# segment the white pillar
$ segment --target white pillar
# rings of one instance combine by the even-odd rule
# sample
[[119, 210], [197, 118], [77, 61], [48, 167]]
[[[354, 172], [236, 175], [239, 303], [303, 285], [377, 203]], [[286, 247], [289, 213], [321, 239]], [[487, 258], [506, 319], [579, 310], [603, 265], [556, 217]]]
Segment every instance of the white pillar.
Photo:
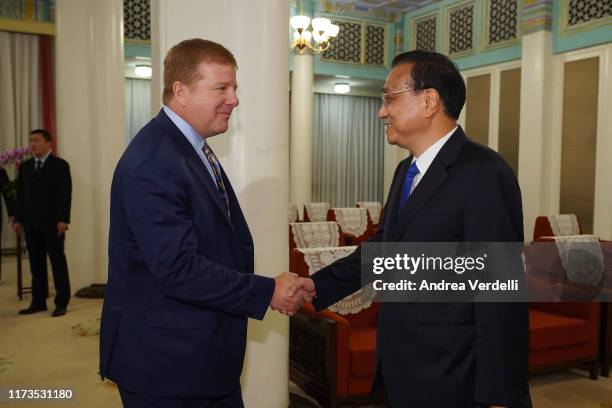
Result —
[[114, 167], [124, 148], [125, 141], [123, 31], [123, 4], [121, 0], [56, 0], [56, 29], [55, 58], [56, 64], [56, 102], [58, 153], [70, 163], [73, 185], [71, 222], [67, 237], [66, 248], [72, 288], [74, 292], [90, 283], [106, 283], [107, 269], [110, 187]]
[[[288, 269], [287, 204], [289, 198], [288, 175], [288, 155], [289, 111], [287, 102], [289, 89], [288, 44], [289, 4], [287, 0], [239, 0], [227, 1], [205, 0], [183, 0], [179, 8], [174, 0], [152, 0], [153, 68], [157, 75], [152, 83], [152, 98], [158, 98], [161, 93], [161, 68], [165, 54], [173, 45], [185, 39], [197, 37], [209, 39], [223, 44], [235, 55], [239, 67], [237, 73], [240, 105], [233, 113], [229, 131], [210, 140], [212, 148], [220, 159], [235, 189], [255, 241], [255, 269], [258, 274], [273, 276]], [[243, 394], [246, 408], [284, 408], [288, 406], [288, 318], [269, 310], [264, 322], [249, 320], [247, 352], [242, 379]], [[152, 105], [159, 107], [159, 99]]]
[[306, 50], [302, 55], [296, 54], [294, 58], [294, 67], [291, 80], [291, 119], [290, 162], [290, 199], [298, 208], [298, 212], [302, 213], [304, 203], [312, 201], [312, 151], [313, 129], [313, 108], [314, 100], [313, 85], [314, 79], [313, 56]]
[[599, 78], [598, 121], [597, 139], [596, 176], [594, 211], [594, 234], [598, 235], [601, 239], [612, 240], [612, 184], [609, 177], [612, 173], [612, 160], [608, 159], [612, 156], [612, 118], [609, 114], [612, 110], [612, 44], [608, 44], [602, 51], [600, 58]]
[[[522, 45], [522, 59], [521, 86], [520, 128], [519, 143], [519, 172], [518, 177], [522, 192], [525, 240], [530, 241], [533, 235], [533, 229], [536, 216], [541, 215], [547, 215], [558, 211], [558, 197], [553, 197], [554, 176], [558, 171], [551, 168], [554, 162], [551, 158], [551, 129], [552, 119], [551, 114], [553, 77], [550, 73], [553, 67], [552, 41], [550, 31], [541, 31], [523, 36]], [[555, 201], [557, 205], [557, 211], [553, 210]]]
[[399, 163], [410, 155], [409, 151], [398, 146], [388, 144], [385, 139], [384, 158], [384, 168], [383, 181], [384, 185], [383, 190], [383, 206], [387, 198], [395, 171]]

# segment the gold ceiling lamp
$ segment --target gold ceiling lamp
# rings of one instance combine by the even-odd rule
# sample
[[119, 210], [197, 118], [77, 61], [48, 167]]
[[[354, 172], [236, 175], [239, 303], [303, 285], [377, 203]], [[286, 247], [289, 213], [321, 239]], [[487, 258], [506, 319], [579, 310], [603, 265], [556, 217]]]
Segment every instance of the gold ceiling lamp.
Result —
[[[300, 15], [293, 16], [289, 21], [294, 30], [293, 35], [293, 41], [290, 48], [296, 50], [299, 54], [303, 54], [306, 49], [313, 53], [320, 53], [328, 50], [331, 45], [332, 40], [339, 34], [339, 26], [331, 23], [330, 19], [324, 18], [315, 18], [311, 20], [308, 16], [304, 15], [302, 1], [300, 9]], [[313, 28], [309, 29], [310, 25]]]

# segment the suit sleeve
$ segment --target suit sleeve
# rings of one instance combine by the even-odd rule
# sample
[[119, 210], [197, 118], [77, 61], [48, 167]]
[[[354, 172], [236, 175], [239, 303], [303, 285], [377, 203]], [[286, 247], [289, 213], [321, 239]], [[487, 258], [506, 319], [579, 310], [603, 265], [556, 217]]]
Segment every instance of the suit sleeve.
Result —
[[129, 175], [123, 189], [124, 201], [129, 226], [134, 234], [138, 247], [159, 288], [164, 295], [182, 302], [244, 317], [263, 319], [274, 292], [275, 284], [274, 279], [241, 272], [216, 263], [197, 253], [197, 242], [189, 207], [190, 198], [185, 187], [176, 175], [161, 162], [150, 160], [142, 163]]
[[[316, 273], [312, 276], [315, 286], [317, 295], [313, 302], [313, 304], [317, 310], [322, 310], [362, 288], [361, 273], [361, 244], [353, 253], [344, 258], [340, 259]], [[379, 227], [375, 235], [366, 242], [382, 242], [383, 238], [385, 221], [390, 211], [388, 207], [390, 197], [396, 182], [397, 175], [402, 164], [401, 161], [395, 171], [388, 197], [383, 210], [383, 216], [379, 222]]]
[[8, 217], [14, 216], [15, 210], [15, 206], [14, 197], [12, 197], [7, 189], [8, 185], [10, 181], [7, 174], [5, 169], [3, 167], [0, 171], [0, 186], [2, 186], [2, 195], [3, 195], [7, 211]]
[[[518, 303], [475, 303], [476, 351], [476, 382], [475, 397], [477, 401], [486, 405], [498, 405], [508, 407], [521, 406], [519, 400], [527, 386], [527, 369], [529, 329], [528, 304]], [[494, 160], [483, 164], [470, 192], [464, 216], [465, 234], [465, 242], [523, 242], [523, 223], [521, 193], [515, 176], [510, 168], [501, 160]]]
[[68, 163], [62, 160], [58, 170], [58, 176], [57, 207], [57, 222], [63, 222], [69, 225], [70, 221], [71, 204], [72, 190], [72, 184], [70, 170]]

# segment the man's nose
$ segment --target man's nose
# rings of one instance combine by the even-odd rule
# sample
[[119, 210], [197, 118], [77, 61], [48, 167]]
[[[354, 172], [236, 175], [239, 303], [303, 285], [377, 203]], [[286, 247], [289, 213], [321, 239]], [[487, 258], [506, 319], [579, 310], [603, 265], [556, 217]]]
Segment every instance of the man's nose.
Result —
[[378, 117], [382, 119], [386, 118], [388, 116], [388, 112], [386, 106], [383, 104], [381, 104], [381, 106], [378, 112]]
[[239, 105], [239, 101], [238, 96], [236, 91], [230, 91], [231, 93], [229, 98], [227, 102], [227, 104], [234, 106], [232, 107], [236, 107]]

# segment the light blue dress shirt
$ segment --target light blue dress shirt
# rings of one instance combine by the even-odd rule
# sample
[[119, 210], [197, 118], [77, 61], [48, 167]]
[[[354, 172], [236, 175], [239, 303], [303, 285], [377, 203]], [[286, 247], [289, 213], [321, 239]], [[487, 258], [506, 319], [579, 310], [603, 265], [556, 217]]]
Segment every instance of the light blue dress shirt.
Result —
[[209, 162], [203, 153], [203, 149], [206, 143], [204, 138], [203, 138], [182, 118], [168, 107], [164, 105], [163, 110], [170, 119], [177, 127], [189, 142], [206, 167], [215, 185], [217, 184], [213, 170]]

